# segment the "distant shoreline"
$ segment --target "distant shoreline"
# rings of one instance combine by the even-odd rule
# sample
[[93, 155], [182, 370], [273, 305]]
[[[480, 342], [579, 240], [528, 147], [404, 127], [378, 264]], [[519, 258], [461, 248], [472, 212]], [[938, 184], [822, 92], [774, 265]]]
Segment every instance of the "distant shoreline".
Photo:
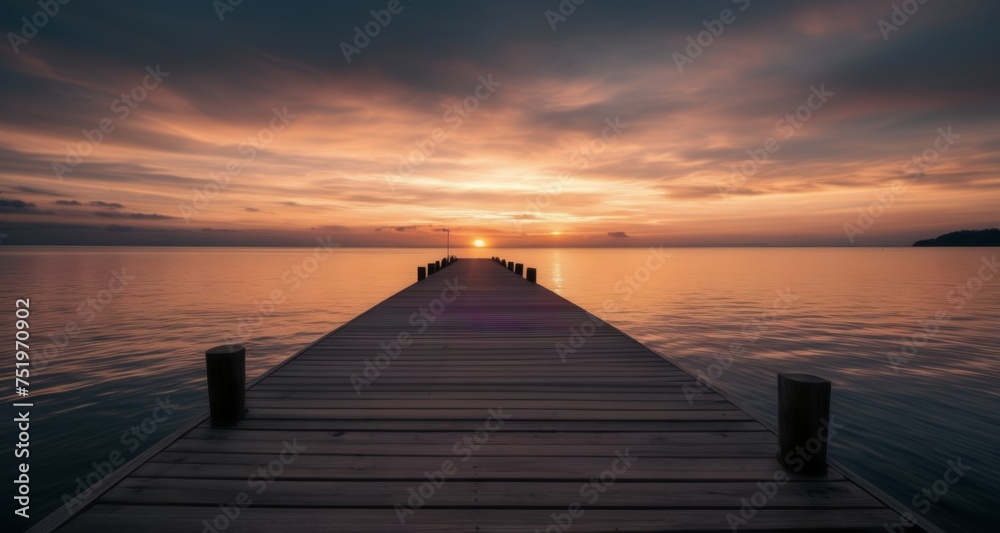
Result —
[[944, 246], [969, 247], [995, 247], [1000, 246], [1000, 229], [996, 228], [976, 230], [961, 230], [945, 234], [934, 238], [916, 241], [912, 246], [917, 247]]

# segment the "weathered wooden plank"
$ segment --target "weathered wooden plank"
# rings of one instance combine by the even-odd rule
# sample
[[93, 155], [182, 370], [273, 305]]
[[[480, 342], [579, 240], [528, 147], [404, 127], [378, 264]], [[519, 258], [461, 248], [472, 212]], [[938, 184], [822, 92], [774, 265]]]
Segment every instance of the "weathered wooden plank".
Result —
[[[519, 457], [527, 455], [557, 457], [613, 457], [616, 451], [627, 448], [633, 453], [644, 457], [729, 458], [747, 457], [766, 458], [774, 457], [776, 446], [772, 444], [684, 444], [662, 445], [628, 444], [576, 444], [569, 446], [561, 445], [523, 444], [491, 444], [490, 446], [477, 451], [476, 455]], [[313, 442], [296, 438], [297, 443], [307, 448], [302, 454], [309, 455], [316, 454], [350, 456], [440, 456], [443, 448], [441, 443], [422, 444], [348, 443]], [[179, 453], [270, 453], [277, 448], [272, 441], [255, 441], [251, 442], [192, 439], [180, 439], [169, 446], [165, 451]]]
[[[377, 390], [398, 382], [410, 383], [415, 381], [430, 384], [451, 383], [487, 385], [494, 383], [502, 383], [538, 384], [547, 385], [587, 383], [604, 384], [644, 384], [653, 386], [664, 383], [686, 383], [694, 386], [696, 382], [689, 376], [680, 374], [668, 375], [658, 375], [654, 373], [641, 373], [629, 374], [609, 372], [568, 373], [552, 372], [550, 377], [534, 372], [517, 374], [490, 372], [446, 373], [401, 373], [396, 369], [389, 369], [378, 378], [378, 383], [373, 389]], [[318, 377], [317, 371], [307, 372], [289, 372], [274, 376], [272, 379], [288, 384], [293, 387], [297, 384], [306, 384], [342, 380], [348, 383], [352, 374], [358, 377], [364, 377], [360, 370], [356, 372], [329, 372], [328, 376]]]
[[[695, 431], [749, 431], [753, 432], [770, 431], [756, 420], [739, 421], [720, 421], [706, 420], [672, 421], [668, 424], [658, 421], [632, 421], [612, 420], [590, 421], [536, 420], [508, 420], [504, 426], [504, 433], [528, 431], [585, 432], [601, 431], [605, 432], [640, 431], [665, 433]], [[309, 419], [281, 420], [273, 419], [244, 419], [234, 431], [241, 429], [292, 430], [315, 431], [412, 431], [416, 432], [435, 431], [468, 431], [474, 429], [479, 422], [458, 424], [453, 420], [383, 420]], [[207, 420], [199, 427], [209, 427]]]
[[[260, 494], [244, 480], [212, 480], [132, 477], [123, 482], [104, 498], [104, 504], [197, 505], [232, 500], [234, 495], [252, 489], [254, 506], [341, 508], [366, 507], [388, 495], [405, 504], [409, 489], [414, 487], [414, 481], [288, 481], [278, 478]], [[649, 482], [637, 483], [618, 480], [589, 507], [647, 507], [663, 509], [704, 508], [738, 510], [742, 505], [741, 498], [748, 498], [761, 490], [754, 482]], [[586, 493], [588, 485], [574, 482], [523, 482], [481, 483], [449, 481], [438, 488], [424, 507], [482, 507], [555, 508], [581, 499], [581, 487]], [[774, 509], [803, 508], [881, 508], [882, 504], [850, 481], [792, 481], [783, 485], [768, 502], [768, 507]]]
[[[283, 467], [280, 476], [284, 480], [347, 479], [407, 479], [424, 480], [426, 472], [436, 472], [447, 460], [457, 465], [457, 472], [448, 480], [512, 480], [516, 479], [549, 480], [588, 480], [607, 469], [616, 456], [612, 454], [604, 457], [490, 456], [471, 453], [468, 446], [461, 447], [459, 454], [450, 454], [453, 443], [448, 443], [440, 456], [353, 457], [348, 460], [341, 456], [302, 454], [291, 463]], [[618, 479], [643, 480], [746, 480], [771, 480], [780, 468], [773, 457], [757, 458], [647, 458], [637, 455], [641, 464], [624, 472]], [[276, 459], [285, 446], [276, 443], [271, 453], [261, 454], [238, 453], [162, 452], [135, 471], [137, 476], [203, 479], [245, 479]], [[843, 479], [838, 473], [832, 472], [822, 479], [831, 480]], [[816, 479], [789, 472], [791, 479]]]
[[[568, 447], [581, 444], [630, 444], [641, 445], [720, 444], [777, 444], [777, 437], [769, 431], [764, 430], [752, 432], [651, 432], [647, 431], [625, 432], [568, 432], [538, 431], [534, 432], [510, 431], [506, 429], [492, 434], [489, 441], [491, 445], [532, 443], [559, 445]], [[227, 428], [204, 427], [191, 430], [183, 439], [279, 441], [295, 438], [317, 442], [362, 443], [395, 443], [436, 444], [456, 441], [468, 435], [468, 431], [310, 431], [284, 429], [272, 429], [266, 430], [241, 428], [237, 431]]]
[[[422, 392], [431, 390], [461, 392], [489, 391], [498, 392], [531, 392], [540, 388], [534, 384], [503, 383], [485, 384], [461, 383], [437, 383], [431, 384], [421, 381], [384, 383], [380, 380], [373, 382], [374, 387], [357, 389], [346, 379], [332, 380], [325, 382], [318, 380], [309, 384], [302, 384], [291, 387], [284, 383], [280, 384], [269, 380], [253, 388], [254, 390], [271, 391], [312, 391], [351, 392], [358, 396], [372, 392]], [[650, 391], [663, 393], [690, 394], [691, 387], [696, 387], [694, 381], [688, 382], [666, 382], [650, 386], [638, 383], [633, 387], [616, 384], [606, 385], [590, 383], [550, 383], [545, 385], [545, 390], [570, 394], [589, 393], [624, 393], [638, 391]]]
[[[304, 533], [326, 533], [333, 529], [362, 533], [379, 533], [402, 530], [426, 533], [487, 531], [499, 533], [520, 533], [554, 527], [553, 516], [568, 512], [566, 505], [547, 509], [421, 509], [405, 518], [405, 529], [393, 509], [243, 508], [235, 520], [220, 520], [228, 533], [286, 533], [291, 530]], [[212, 507], [124, 505], [99, 505], [63, 530], [69, 533], [131, 533], [149, 530], [149, 524], [156, 524], [156, 531], [166, 533], [187, 533], [204, 530], [206, 520], [210, 521], [221, 513], [217, 505]], [[626, 510], [612, 509], [584, 509], [584, 514], [571, 522], [573, 533], [699, 531], [732, 531], [727, 516], [731, 511], [723, 509]], [[884, 532], [883, 524], [898, 521], [898, 515], [886, 509], [820, 509], [798, 510], [770, 509], [765, 507], [739, 527], [739, 531], [790, 531], [831, 532], [848, 530], [871, 533]]]
[[[465, 390], [445, 391], [441, 390], [415, 391], [389, 389], [385, 390], [366, 390], [363, 398], [371, 400], [392, 400], [396, 401], [429, 400], [515, 402], [520, 401], [596, 401], [592, 393], [580, 392], [572, 390], [562, 392], [548, 391], [515, 391]], [[258, 399], [321, 399], [336, 402], [343, 400], [357, 400], [361, 395], [353, 391], [277, 390], [264, 390], [255, 387], [247, 392], [247, 398]], [[639, 393], [627, 392], [613, 393], [605, 392], [601, 396], [608, 401], [621, 402], [654, 403], [683, 400], [687, 401], [688, 393]], [[713, 392], [706, 392], [697, 396], [694, 400], [722, 401], [723, 397]]]
[[680, 399], [655, 402], [643, 402], [639, 401], [621, 402], [582, 400], [476, 400], [472, 399], [460, 400], [439, 400], [409, 399], [404, 402], [397, 400], [355, 399], [339, 399], [335, 401], [324, 399], [257, 399], [253, 398], [246, 403], [248, 408], [275, 409], [328, 408], [335, 406], [339, 409], [394, 409], [406, 404], [407, 409], [429, 410], [444, 409], [455, 409], [458, 404], [463, 409], [484, 410], [501, 406], [506, 410], [617, 410], [640, 411], [709, 410], [736, 410], [732, 404], [720, 398], [709, 400], [699, 398], [690, 402]]
[[[248, 419], [366, 419], [394, 419], [481, 420], [486, 416], [483, 409], [407, 409], [403, 408], [389, 409], [337, 409], [309, 408], [287, 409], [259, 408], [249, 410], [244, 417]], [[615, 410], [607, 409], [599, 410], [539, 409], [503, 409], [510, 417], [522, 420], [656, 420], [661, 421], [684, 420], [754, 420], [747, 413], [732, 408], [731, 410], [633, 411], [625, 409]]]

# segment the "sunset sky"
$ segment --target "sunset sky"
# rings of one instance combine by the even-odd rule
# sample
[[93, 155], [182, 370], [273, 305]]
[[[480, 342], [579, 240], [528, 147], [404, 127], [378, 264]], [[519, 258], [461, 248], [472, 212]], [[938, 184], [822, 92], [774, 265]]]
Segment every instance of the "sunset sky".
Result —
[[[1000, 226], [1000, 3], [983, 1], [899, 2], [880, 1], [770, 2], [755, 0], [681, 2], [462, 1], [282, 2], [205, 0], [193, 2], [69, 2], [50, 17], [33, 1], [4, 2], [0, 129], [0, 229], [2, 244], [310, 245], [317, 236], [329, 236], [344, 246], [439, 246], [450, 227], [453, 247], [483, 239], [488, 246], [586, 246], [851, 245], [844, 224], [860, 228], [854, 246], [904, 245], [949, 231]], [[862, 229], [858, 208], [875, 214]], [[356, 37], [366, 26], [375, 37]]]

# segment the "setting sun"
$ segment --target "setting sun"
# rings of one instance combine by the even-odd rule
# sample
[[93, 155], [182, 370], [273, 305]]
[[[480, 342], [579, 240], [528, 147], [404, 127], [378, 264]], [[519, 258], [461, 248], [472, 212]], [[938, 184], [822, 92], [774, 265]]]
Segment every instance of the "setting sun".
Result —
[[474, 246], [479, 247], [483, 247], [485, 246], [485, 242], [483, 240], [479, 239], [478, 239], [473, 242]]

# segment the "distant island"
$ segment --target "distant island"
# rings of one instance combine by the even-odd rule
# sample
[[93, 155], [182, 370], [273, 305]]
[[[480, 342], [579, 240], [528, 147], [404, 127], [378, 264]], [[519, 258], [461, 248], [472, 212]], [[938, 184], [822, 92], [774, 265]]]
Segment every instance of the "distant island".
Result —
[[934, 238], [921, 240], [916, 242], [911, 246], [1000, 246], [1000, 229], [996, 228], [976, 230], [962, 230], [949, 233]]

